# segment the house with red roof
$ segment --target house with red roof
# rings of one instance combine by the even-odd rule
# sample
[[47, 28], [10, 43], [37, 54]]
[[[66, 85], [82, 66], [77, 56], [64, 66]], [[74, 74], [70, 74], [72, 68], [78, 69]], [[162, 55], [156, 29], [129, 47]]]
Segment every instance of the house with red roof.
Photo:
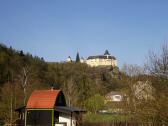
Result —
[[62, 91], [60, 90], [56, 90], [53, 89], [49, 90], [36, 90], [33, 92], [32, 93], [28, 100], [27, 105], [23, 107], [21, 107], [15, 110], [19, 113], [19, 120], [15, 123], [17, 124], [25, 126], [77, 126], [81, 125], [82, 119], [82, 113], [86, 111], [83, 110], [78, 108], [75, 108], [66, 106], [66, 102], [65, 97]]

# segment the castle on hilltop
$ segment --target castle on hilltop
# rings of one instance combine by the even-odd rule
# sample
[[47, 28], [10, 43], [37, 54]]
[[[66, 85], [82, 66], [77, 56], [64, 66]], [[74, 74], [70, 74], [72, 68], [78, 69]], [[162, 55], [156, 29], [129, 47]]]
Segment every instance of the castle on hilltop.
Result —
[[[117, 66], [117, 60], [114, 56], [110, 55], [110, 54], [107, 49], [104, 54], [105, 55], [100, 55], [90, 56], [85, 60], [84, 58], [80, 58], [80, 62], [83, 63], [85, 63], [92, 67], [105, 66], [113, 66], [113, 67]], [[70, 56], [67, 58], [67, 62], [72, 62], [72, 60]], [[79, 56], [79, 53], [76, 54]]]

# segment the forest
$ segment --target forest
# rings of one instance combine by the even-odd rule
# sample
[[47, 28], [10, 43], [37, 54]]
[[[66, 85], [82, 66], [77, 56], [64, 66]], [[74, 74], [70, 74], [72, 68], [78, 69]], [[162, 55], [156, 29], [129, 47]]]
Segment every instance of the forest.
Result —
[[[106, 108], [115, 107], [115, 105], [111, 103], [103, 103], [106, 94], [112, 91], [118, 91], [123, 93], [125, 97], [122, 103], [118, 105], [122, 108], [122, 113], [129, 116], [128, 120], [135, 120], [141, 122], [160, 122], [168, 125], [168, 47], [166, 43], [162, 46], [160, 54], [158, 54], [152, 51], [148, 54], [147, 61], [144, 66], [140, 66], [128, 64], [124, 64], [120, 70], [118, 67], [91, 67], [84, 63], [76, 62], [49, 62], [45, 61], [43, 57], [34, 56], [21, 50], [17, 50], [11, 47], [7, 47], [5, 44], [0, 44], [0, 124], [9, 124], [15, 121], [17, 118], [15, 111], [16, 108], [26, 105], [27, 100], [33, 90], [38, 89], [49, 89], [52, 87], [63, 90], [66, 97], [66, 101], [68, 106], [72, 106], [79, 107], [85, 109], [90, 113], [96, 113], [100, 110]], [[148, 90], [144, 89], [150, 97], [144, 98], [142, 97], [140, 98], [135, 95], [135, 88], [137, 84], [143, 85], [147, 81], [152, 89], [152, 92], [148, 93]]]

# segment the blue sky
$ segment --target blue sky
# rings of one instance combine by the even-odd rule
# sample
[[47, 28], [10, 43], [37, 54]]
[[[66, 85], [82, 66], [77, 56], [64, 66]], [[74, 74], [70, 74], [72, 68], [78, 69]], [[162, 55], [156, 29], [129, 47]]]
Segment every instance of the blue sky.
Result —
[[124, 63], [143, 65], [144, 62], [149, 50], [159, 50], [161, 44], [168, 40], [168, 1], [164, 0], [0, 0], [0, 42], [17, 49], [29, 52], [40, 57], [44, 57], [45, 61], [64, 61], [70, 55], [74, 60], [78, 50], [82, 57], [86, 58], [91, 55], [103, 54], [106, 49], [117, 58], [120, 66]]

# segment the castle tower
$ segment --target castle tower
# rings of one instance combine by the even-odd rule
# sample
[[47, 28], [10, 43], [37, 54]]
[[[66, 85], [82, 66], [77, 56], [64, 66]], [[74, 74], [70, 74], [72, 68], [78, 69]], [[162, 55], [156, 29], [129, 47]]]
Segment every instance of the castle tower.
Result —
[[72, 60], [70, 56], [68, 56], [67, 61], [68, 62], [72, 62]]
[[108, 59], [110, 55], [111, 54], [107, 51], [109, 50], [105, 50], [105, 53], [104, 54], [107, 58]]

